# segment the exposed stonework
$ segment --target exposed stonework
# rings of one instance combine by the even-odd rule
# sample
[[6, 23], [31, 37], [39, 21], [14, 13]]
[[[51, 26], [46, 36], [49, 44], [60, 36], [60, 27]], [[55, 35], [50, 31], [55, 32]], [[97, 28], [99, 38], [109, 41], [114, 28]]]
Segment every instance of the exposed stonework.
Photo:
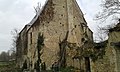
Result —
[[120, 72], [120, 48], [119, 50], [120, 46], [120, 25], [119, 27], [120, 24], [119, 23], [116, 25], [117, 26], [111, 29], [109, 29], [109, 34], [108, 43], [106, 45], [108, 46], [99, 48], [101, 49], [105, 48], [104, 52], [105, 50], [105, 55], [104, 53], [101, 59], [97, 59], [95, 62], [91, 62], [91, 71], [94, 72]]
[[[112, 48], [111, 49], [114, 56], [110, 56], [110, 62], [115, 64], [115, 70], [116, 72], [120, 72], [120, 48], [119, 50], [120, 46], [119, 47], [120, 43], [120, 24], [119, 22], [116, 26], [116, 27], [113, 28], [113, 32], [112, 30], [109, 34], [108, 44], [108, 48]], [[119, 43], [118, 44], [118, 45], [115, 44]]]
[[71, 66], [78, 70], [80, 72], [106, 72], [120, 72], [120, 37], [120, 24], [119, 24], [115, 27], [109, 30], [109, 37], [108, 41], [101, 43], [94, 44], [93, 42], [93, 38], [91, 30], [89, 29], [85, 20], [82, 12], [77, 4], [76, 0], [48, 0], [42, 10], [37, 13], [37, 14], [31, 22], [31, 26], [27, 24], [19, 34], [19, 37], [17, 41], [17, 64], [19, 68], [25, 68], [30, 70], [31, 71], [35, 69], [39, 71], [43, 63], [46, 67], [46, 69], [50, 69], [55, 63], [59, 68], [63, 67], [67, 67]]
[[27, 46], [28, 40], [26, 39], [28, 39], [27, 35], [27, 31], [30, 27], [30, 25], [28, 23], [22, 30], [19, 34], [19, 36], [17, 40], [16, 46], [17, 46], [16, 52], [17, 62], [17, 66], [21, 68], [23, 63], [24, 63], [26, 55], [27, 55], [28, 51], [27, 50]]
[[[48, 0], [39, 15], [36, 19], [30, 27], [24, 34], [27, 34], [27, 46], [25, 51], [28, 53], [24, 55], [23, 56], [21, 48], [23, 47], [17, 48], [21, 50], [21, 55], [24, 60], [21, 61], [24, 61], [20, 63], [27, 61], [27, 68], [31, 70], [36, 69], [36, 64], [39, 68], [39, 64], [45, 63], [47, 69], [50, 69], [54, 63], [58, 63], [58, 66], [61, 67], [71, 66], [77, 69], [85, 71], [89, 71], [89, 67], [87, 67], [89, 63], [87, 63], [89, 60], [89, 55], [85, 56], [85, 52], [84, 55], [81, 50], [83, 50], [88, 49], [85, 51], [89, 51], [89, 49], [92, 49], [93, 45], [93, 40], [92, 33], [88, 27], [82, 12], [77, 4], [76, 0]], [[39, 47], [42, 49], [38, 49], [38, 44], [39, 34], [43, 35], [44, 40], [42, 46]], [[24, 66], [20, 64], [21, 65], [20, 67]], [[21, 40], [18, 41], [22, 42]], [[20, 36], [21, 38], [21, 33]], [[81, 54], [82, 52], [82, 56]], [[38, 67], [37, 69], [39, 69]]]

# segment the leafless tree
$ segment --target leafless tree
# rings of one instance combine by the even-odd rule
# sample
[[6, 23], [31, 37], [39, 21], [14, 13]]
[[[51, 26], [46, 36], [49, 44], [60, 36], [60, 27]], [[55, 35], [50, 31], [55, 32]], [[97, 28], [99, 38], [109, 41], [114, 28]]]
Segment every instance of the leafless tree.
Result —
[[120, 16], [120, 0], [102, 0], [102, 2], [100, 6], [101, 6], [102, 10], [98, 12], [100, 13], [96, 14], [95, 20], [98, 20], [98, 22], [103, 24], [103, 22], [110, 21], [106, 23], [109, 23], [109, 25], [103, 28], [104, 27], [98, 26], [97, 29], [98, 27], [98, 31], [96, 35], [97, 35], [97, 39], [96, 37], [97, 41], [103, 41], [106, 37], [108, 33], [108, 31], [109, 29], [114, 27], [115, 25], [115, 23], [116, 25], [119, 20]]
[[40, 11], [41, 7], [41, 3], [39, 1], [37, 7], [34, 7], [35, 12], [36, 14]]
[[19, 29], [15, 28], [15, 30], [14, 28], [12, 32], [11, 30], [12, 38], [12, 42], [13, 40], [12, 47], [10, 50], [11, 54], [11, 58], [14, 59], [15, 59], [16, 54], [15, 56], [16, 52], [16, 47], [17, 43], [16, 45], [17, 41], [17, 40], [19, 36]]
[[102, 0], [102, 5], [101, 3], [102, 11], [97, 14], [96, 13], [96, 18], [94, 19], [99, 20], [101, 20], [101, 22], [107, 21], [105, 20], [111, 17], [113, 19], [118, 19], [118, 15], [120, 15], [120, 1], [118, 0]]
[[106, 40], [107, 38], [107, 37], [109, 30], [108, 32], [109, 28], [108, 27], [104, 27], [98, 26], [97, 29], [96, 37], [95, 38], [95, 42], [102, 42]]

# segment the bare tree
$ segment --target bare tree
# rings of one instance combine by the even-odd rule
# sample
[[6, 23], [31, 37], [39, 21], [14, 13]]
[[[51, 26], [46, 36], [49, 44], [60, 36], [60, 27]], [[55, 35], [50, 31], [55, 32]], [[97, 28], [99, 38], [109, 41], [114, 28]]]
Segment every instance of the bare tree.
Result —
[[107, 38], [107, 37], [109, 30], [108, 32], [109, 28], [110, 27], [101, 27], [100, 25], [98, 26], [97, 27], [97, 31], [95, 39], [95, 42], [102, 42], [106, 40]]
[[101, 3], [102, 11], [97, 14], [96, 13], [96, 18], [94, 19], [99, 20], [103, 21], [101, 22], [107, 21], [105, 20], [111, 17], [113, 19], [118, 19], [118, 15], [120, 15], [120, 1], [118, 0], [102, 0], [102, 5]]
[[12, 42], [13, 40], [12, 47], [10, 50], [11, 54], [11, 59], [15, 59], [16, 54], [16, 50], [17, 40], [19, 36], [19, 30], [15, 28], [15, 30], [14, 28], [12, 32], [11, 30], [12, 38]]
[[41, 3], [39, 1], [37, 7], [34, 7], [34, 9], [36, 13], [36, 14], [40, 11], [41, 7]]
[[12, 32], [11, 30], [12, 37], [12, 41], [13, 41], [11, 50], [14, 51], [16, 48], [16, 43], [17, 39], [19, 36], [19, 30], [15, 28], [15, 30], [14, 28]]

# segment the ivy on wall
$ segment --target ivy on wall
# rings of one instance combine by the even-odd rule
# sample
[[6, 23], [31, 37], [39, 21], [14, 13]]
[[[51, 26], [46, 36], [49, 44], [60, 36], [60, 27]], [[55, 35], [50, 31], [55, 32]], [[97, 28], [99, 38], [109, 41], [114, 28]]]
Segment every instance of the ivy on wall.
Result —
[[62, 42], [61, 40], [59, 43], [59, 46], [60, 50], [59, 55], [60, 59], [59, 60], [59, 65], [61, 69], [61, 67], [65, 68], [66, 66], [66, 52], [67, 40], [69, 31], [68, 33], [68, 30], [65, 37]]
[[[105, 48], [106, 48], [106, 43], [102, 43], [102, 46], [101, 43], [99, 45], [95, 46], [95, 44], [93, 42], [89, 41], [82, 45], [80, 48], [79, 46], [78, 47], [76, 43], [71, 43], [67, 41], [64, 41], [64, 42], [67, 42], [63, 44], [64, 47], [67, 47], [71, 50], [75, 49], [76, 53], [73, 57], [72, 59], [79, 59], [80, 60], [86, 57], [90, 57], [92, 59], [92, 61], [96, 61], [97, 59], [100, 59], [103, 58], [104, 55], [105, 55]], [[62, 45], [60, 47], [61, 48]], [[64, 51], [62, 51], [63, 53]], [[66, 49], [66, 48], [63, 48]], [[99, 46], [100, 45], [100, 46]], [[62, 55], [62, 54], [61, 55]]]
[[38, 56], [37, 54], [38, 59], [36, 63], [35, 64], [35, 68], [38, 72], [42, 69], [40, 69], [40, 64], [42, 63], [41, 58], [40, 58], [42, 54], [41, 51], [44, 45], [44, 39], [43, 34], [39, 33], [38, 35], [37, 44], [37, 52]]
[[[77, 46], [77, 44], [74, 44], [74, 43], [68, 43], [68, 47], [70, 47], [70, 48], [75, 48], [76, 49], [76, 55], [73, 57], [73, 59], [81, 59], [86, 57], [90, 57], [92, 59], [92, 61], [96, 61], [97, 59], [100, 59], [103, 58], [103, 55], [105, 55], [105, 47], [106, 47], [106, 43], [104, 43], [104, 45], [100, 45], [100, 46], [97, 45], [96, 47], [92, 42], [87, 42], [87, 43], [82, 45], [81, 47]], [[87, 46], [88, 44], [89, 46]], [[74, 46], [72, 47], [72, 46]], [[76, 46], [75, 45], [76, 45]], [[76, 47], [76, 48], [75, 47]]]

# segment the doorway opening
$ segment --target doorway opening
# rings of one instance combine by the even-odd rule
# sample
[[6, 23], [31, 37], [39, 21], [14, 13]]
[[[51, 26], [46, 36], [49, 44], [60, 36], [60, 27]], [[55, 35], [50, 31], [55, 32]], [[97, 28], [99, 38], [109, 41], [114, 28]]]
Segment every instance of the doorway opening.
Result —
[[89, 57], [85, 57], [85, 68], [86, 72], [91, 72], [90, 67], [90, 61]]

